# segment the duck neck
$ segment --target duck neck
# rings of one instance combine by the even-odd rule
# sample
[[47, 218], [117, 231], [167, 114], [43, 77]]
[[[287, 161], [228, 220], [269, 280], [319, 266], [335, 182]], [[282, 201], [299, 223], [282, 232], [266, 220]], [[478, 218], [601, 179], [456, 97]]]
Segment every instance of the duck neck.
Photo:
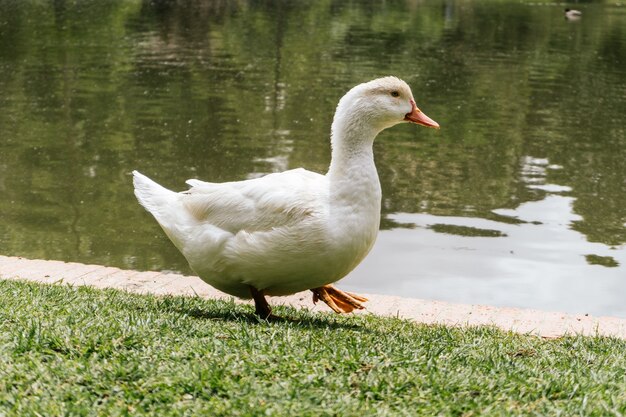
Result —
[[373, 152], [373, 142], [380, 130], [358, 123], [351, 123], [341, 118], [336, 118], [333, 123], [331, 136], [332, 158], [327, 176], [330, 180], [332, 201], [345, 203], [346, 200], [352, 201], [356, 204], [362, 204], [364, 199], [376, 203], [374, 209], [379, 211], [381, 194], [379, 180], [374, 161]]

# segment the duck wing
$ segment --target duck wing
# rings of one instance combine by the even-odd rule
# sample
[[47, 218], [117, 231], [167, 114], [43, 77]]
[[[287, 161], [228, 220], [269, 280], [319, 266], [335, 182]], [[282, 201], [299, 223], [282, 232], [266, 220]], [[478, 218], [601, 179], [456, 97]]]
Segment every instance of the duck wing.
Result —
[[234, 234], [243, 231], [250, 233], [260, 231], [267, 231], [283, 227], [291, 226], [317, 215], [324, 210], [327, 197], [326, 177], [303, 169], [295, 169], [250, 180], [224, 183], [211, 183], [193, 179], [187, 181], [191, 188], [181, 194], [181, 200], [184, 208], [199, 222], [209, 224]]

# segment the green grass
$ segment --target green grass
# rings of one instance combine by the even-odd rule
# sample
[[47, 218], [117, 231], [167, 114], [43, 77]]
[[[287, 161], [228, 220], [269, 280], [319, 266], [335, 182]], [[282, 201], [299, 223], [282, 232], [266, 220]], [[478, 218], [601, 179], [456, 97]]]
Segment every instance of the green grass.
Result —
[[327, 416], [400, 415], [416, 416], [531, 415], [567, 416], [584, 415], [605, 416], [626, 414], [626, 341], [597, 337], [569, 337], [553, 340], [513, 334], [486, 327], [464, 329], [418, 325], [406, 321], [365, 316], [340, 316], [276, 307], [275, 312], [293, 320], [270, 323], [253, 318], [252, 307], [196, 298], [139, 296], [113, 290], [101, 291], [84, 287], [50, 286], [0, 280], [0, 416], [123, 415]]

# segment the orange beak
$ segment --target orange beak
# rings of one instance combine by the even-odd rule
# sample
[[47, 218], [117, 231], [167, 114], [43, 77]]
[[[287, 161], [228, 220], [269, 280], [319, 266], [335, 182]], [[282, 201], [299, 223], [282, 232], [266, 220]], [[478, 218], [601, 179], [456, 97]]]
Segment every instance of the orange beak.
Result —
[[424, 114], [421, 110], [417, 108], [416, 103], [411, 98], [410, 102], [412, 106], [412, 111], [406, 114], [404, 120], [407, 121], [424, 126], [438, 129], [440, 128], [439, 124]]

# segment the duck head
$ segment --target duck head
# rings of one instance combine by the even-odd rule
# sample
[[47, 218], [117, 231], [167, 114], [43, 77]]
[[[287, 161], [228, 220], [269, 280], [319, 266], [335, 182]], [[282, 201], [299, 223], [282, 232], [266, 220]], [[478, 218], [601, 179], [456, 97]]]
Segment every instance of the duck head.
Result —
[[395, 77], [390, 76], [377, 79], [358, 85], [350, 90], [340, 101], [336, 113], [336, 118], [347, 118], [371, 125], [375, 130], [380, 131], [400, 123], [409, 122], [432, 128], [439, 128], [439, 124], [430, 118], [418, 108], [410, 88], [405, 82]]

